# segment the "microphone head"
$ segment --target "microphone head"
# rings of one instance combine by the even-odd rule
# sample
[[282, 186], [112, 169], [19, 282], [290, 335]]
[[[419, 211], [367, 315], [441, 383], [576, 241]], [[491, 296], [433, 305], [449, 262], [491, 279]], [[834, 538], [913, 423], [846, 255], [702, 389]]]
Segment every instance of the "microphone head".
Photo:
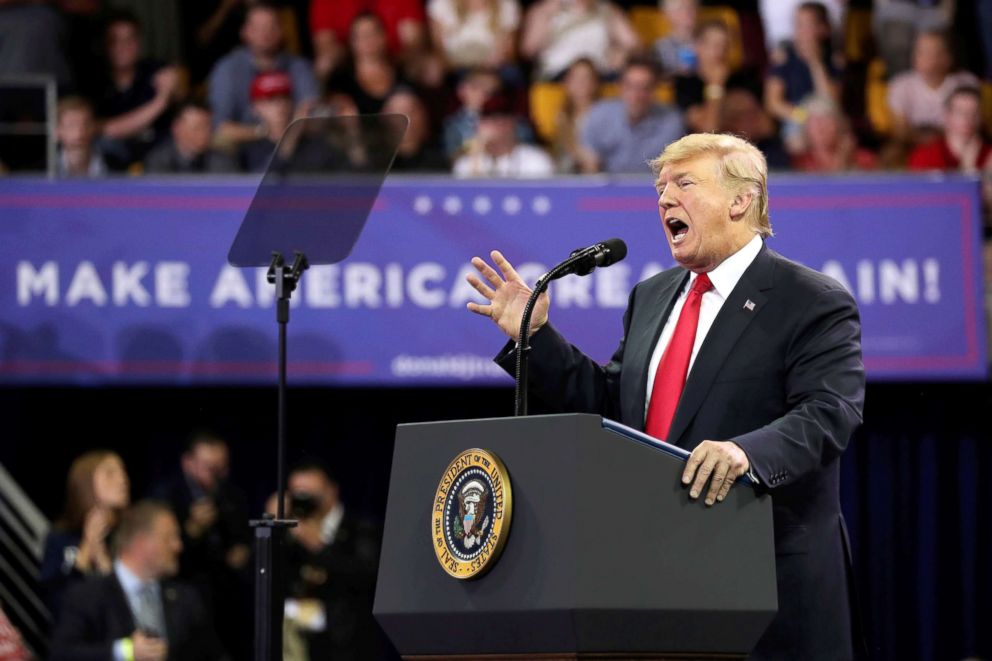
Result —
[[603, 260], [600, 266], [608, 266], [623, 260], [627, 254], [627, 247], [624, 241], [618, 238], [613, 238], [605, 241], [601, 244], [606, 250]]

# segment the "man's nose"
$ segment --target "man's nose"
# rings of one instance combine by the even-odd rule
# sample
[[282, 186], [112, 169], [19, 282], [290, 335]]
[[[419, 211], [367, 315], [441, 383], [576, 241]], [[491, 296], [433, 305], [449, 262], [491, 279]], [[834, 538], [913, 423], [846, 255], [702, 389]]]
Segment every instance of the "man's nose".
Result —
[[677, 200], [675, 196], [668, 186], [666, 186], [659, 197], [659, 206], [664, 209], [670, 209], [678, 204]]

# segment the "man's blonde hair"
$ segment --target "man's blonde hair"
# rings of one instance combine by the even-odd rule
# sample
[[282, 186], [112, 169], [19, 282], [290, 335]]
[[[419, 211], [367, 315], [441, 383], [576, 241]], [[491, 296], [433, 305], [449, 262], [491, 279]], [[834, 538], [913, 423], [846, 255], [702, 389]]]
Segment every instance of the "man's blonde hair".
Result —
[[661, 154], [649, 163], [656, 177], [666, 165], [684, 162], [708, 154], [717, 156], [720, 162], [719, 171], [726, 186], [734, 195], [749, 191], [753, 196], [743, 218], [757, 234], [766, 237], [773, 234], [768, 215], [767, 166], [765, 157], [754, 145], [743, 139], [730, 134], [698, 133], [688, 135], [669, 144]]

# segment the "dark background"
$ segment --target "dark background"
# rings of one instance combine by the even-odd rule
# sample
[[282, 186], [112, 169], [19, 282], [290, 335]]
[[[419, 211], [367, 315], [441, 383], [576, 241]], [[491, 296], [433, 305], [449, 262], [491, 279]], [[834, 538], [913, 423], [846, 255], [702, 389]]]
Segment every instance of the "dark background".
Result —
[[[869, 384], [864, 422], [844, 457], [841, 497], [854, 548], [862, 608], [875, 659], [961, 659], [969, 655], [992, 656], [992, 384]], [[0, 417], [3, 421], [0, 460], [48, 517], [56, 517], [63, 503], [65, 474], [72, 459], [87, 449], [103, 447], [119, 451], [129, 470], [134, 498], [141, 497], [156, 479], [176, 471], [184, 440], [193, 427], [210, 427], [231, 444], [232, 480], [246, 491], [256, 513], [275, 486], [275, 388], [128, 388], [36, 388], [0, 389]], [[289, 395], [289, 462], [312, 456], [326, 462], [338, 476], [345, 505], [351, 512], [381, 519], [386, 503], [395, 425], [402, 422], [500, 416], [512, 412], [513, 392], [507, 388], [366, 389], [292, 388]]]

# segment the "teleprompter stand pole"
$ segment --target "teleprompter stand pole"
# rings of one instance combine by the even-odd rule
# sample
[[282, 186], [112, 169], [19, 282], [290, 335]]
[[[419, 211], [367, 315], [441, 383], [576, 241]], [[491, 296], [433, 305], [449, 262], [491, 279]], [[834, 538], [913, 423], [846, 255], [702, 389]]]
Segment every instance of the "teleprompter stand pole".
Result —
[[278, 353], [278, 405], [277, 458], [277, 513], [275, 519], [268, 515], [259, 520], [251, 520], [250, 525], [254, 528], [255, 550], [255, 661], [281, 661], [283, 657], [283, 624], [285, 593], [285, 584], [283, 578], [283, 550], [287, 528], [296, 527], [297, 521], [285, 518], [285, 474], [286, 410], [286, 333], [289, 317], [291, 295], [308, 264], [304, 254], [295, 251], [293, 264], [287, 267], [281, 253], [274, 252], [267, 275], [267, 281], [275, 285], [276, 295], [276, 315], [279, 328]]

